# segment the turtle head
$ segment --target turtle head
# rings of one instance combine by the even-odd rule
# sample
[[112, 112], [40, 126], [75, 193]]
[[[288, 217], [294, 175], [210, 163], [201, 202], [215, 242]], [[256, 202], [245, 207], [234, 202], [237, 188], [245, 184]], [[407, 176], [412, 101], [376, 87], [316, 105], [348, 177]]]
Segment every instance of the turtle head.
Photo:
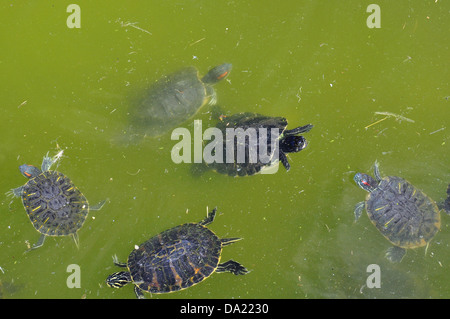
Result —
[[106, 283], [109, 287], [116, 288], [120, 288], [131, 282], [131, 276], [129, 272], [122, 271], [120, 272], [116, 272], [107, 277], [106, 282]]
[[26, 177], [31, 179], [39, 175], [42, 171], [38, 168], [34, 166], [24, 164], [19, 167], [20, 172]]
[[214, 84], [226, 78], [230, 72], [232, 68], [232, 65], [228, 63], [224, 63], [224, 64], [217, 66], [212, 69], [202, 78], [202, 82], [205, 83], [210, 84]]
[[355, 181], [357, 185], [368, 192], [372, 192], [378, 185], [378, 182], [373, 178], [369, 175], [361, 173], [357, 173], [354, 177], [354, 181]]
[[298, 152], [302, 150], [307, 146], [307, 142], [305, 138], [302, 136], [288, 136], [286, 137], [281, 139], [280, 142], [280, 149], [285, 153], [293, 153]]

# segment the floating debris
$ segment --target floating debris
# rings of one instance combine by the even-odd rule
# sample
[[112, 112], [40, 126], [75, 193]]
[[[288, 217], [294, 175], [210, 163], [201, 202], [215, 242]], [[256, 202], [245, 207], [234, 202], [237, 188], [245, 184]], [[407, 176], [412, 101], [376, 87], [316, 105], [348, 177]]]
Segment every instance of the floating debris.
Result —
[[28, 101], [26, 100], [22, 102], [18, 107], [19, 108], [27, 104]]
[[386, 115], [386, 117], [382, 119], [370, 124], [365, 127], [366, 130], [370, 127], [379, 123], [387, 119], [388, 118]]
[[428, 134], [430, 135], [434, 134], [445, 129], [445, 127], [443, 127], [430, 133]]
[[206, 39], [205, 37], [202, 38], [194, 42], [189, 44], [189, 46], [192, 46]]
[[394, 113], [388, 112], [373, 112], [376, 114], [380, 115], [384, 115], [388, 117], [394, 117], [397, 121], [401, 121], [403, 120], [408, 122], [415, 123], [415, 121], [411, 119], [405, 117]]
[[120, 25], [123, 27], [132, 27], [136, 29], [149, 34], [151, 35], [153, 34], [149, 31], [139, 27], [135, 24], [137, 24], [137, 22], [123, 22], [120, 18], [115, 21], [121, 24]]
[[405, 121], [413, 123], [415, 123], [415, 121], [406, 117], [390, 112], [374, 112], [374, 114], [381, 115], [385, 115], [385, 117], [377, 121], [370, 124], [365, 127], [366, 130], [370, 127], [379, 123], [391, 117], [395, 118], [395, 120], [401, 122], [401, 121]]

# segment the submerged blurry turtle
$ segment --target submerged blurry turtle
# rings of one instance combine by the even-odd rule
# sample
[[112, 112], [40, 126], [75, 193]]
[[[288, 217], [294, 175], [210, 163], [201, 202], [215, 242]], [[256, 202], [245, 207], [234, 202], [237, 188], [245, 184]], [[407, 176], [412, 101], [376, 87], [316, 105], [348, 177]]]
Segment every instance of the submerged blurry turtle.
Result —
[[151, 238], [132, 251], [128, 258], [127, 263], [119, 263], [115, 257], [114, 264], [128, 270], [111, 274], [106, 280], [107, 286], [115, 288], [120, 288], [129, 283], [134, 284], [135, 297], [144, 298], [143, 292], [158, 293], [167, 293], [185, 289], [202, 281], [215, 272], [228, 272], [238, 275], [245, 275], [248, 271], [240, 263], [230, 260], [220, 264], [222, 248], [237, 241], [242, 238], [220, 238], [205, 226], [213, 222], [216, 213], [216, 209], [208, 213], [205, 219], [198, 223], [187, 223], [167, 230]]
[[[308, 132], [313, 128], [312, 123], [289, 130], [287, 129], [288, 123], [287, 119], [283, 117], [274, 117], [248, 112], [244, 112], [226, 116], [220, 116], [220, 121], [216, 126], [221, 132], [222, 139], [212, 155], [214, 160], [209, 162], [205, 161], [200, 165], [195, 165], [194, 172], [199, 173], [206, 169], [211, 169], [223, 174], [227, 174], [231, 176], [242, 176], [253, 175], [264, 171], [267, 172], [271, 168], [276, 167], [280, 161], [288, 172], [290, 170], [290, 166], [287, 156], [288, 153], [294, 153], [303, 150], [307, 145], [307, 140], [300, 134]], [[226, 132], [235, 132], [230, 137]], [[217, 156], [219, 150], [221, 154]]]
[[2, 281], [2, 279], [0, 279], [0, 299], [9, 298], [13, 297], [16, 293], [22, 290], [24, 286], [23, 284], [16, 284], [13, 279], [11, 279], [7, 281]]
[[450, 183], [447, 188], [447, 197], [442, 205], [442, 207], [446, 212], [450, 214]]
[[216, 83], [226, 78], [230, 72], [233, 65], [226, 63], [215, 67], [208, 72], [205, 76], [200, 77], [198, 70], [194, 67], [185, 68], [169, 75], [165, 76], [156, 82], [148, 91], [145, 97], [137, 107], [132, 109], [131, 119], [132, 123], [136, 130], [142, 131], [145, 135], [152, 136], [160, 136], [193, 116], [200, 108], [206, 104], [215, 104], [217, 100], [215, 91], [212, 86]]
[[381, 177], [377, 161], [375, 162], [374, 169], [375, 179], [366, 174], [358, 173], [353, 177], [357, 185], [368, 192], [366, 200], [357, 204], [355, 208], [355, 220], [358, 220], [365, 208], [369, 218], [376, 227], [394, 246], [387, 250], [386, 257], [392, 262], [400, 262], [406, 253], [406, 249], [428, 246], [431, 240], [440, 229], [440, 212], [437, 204], [424, 193], [404, 179], [396, 176]]
[[29, 250], [35, 249], [41, 247], [44, 243], [46, 236], [72, 236], [78, 248], [79, 242], [77, 231], [81, 228], [90, 210], [97, 210], [101, 209], [105, 202], [105, 200], [94, 206], [90, 206], [86, 198], [68, 177], [58, 171], [50, 170], [51, 166], [59, 160], [62, 155], [62, 151], [51, 159], [48, 155], [44, 156], [41, 168], [24, 164], [19, 167], [21, 173], [29, 179], [26, 184], [17, 188], [11, 190], [6, 194], [22, 198], [22, 202], [30, 220], [37, 231], [41, 233], [40, 239]]

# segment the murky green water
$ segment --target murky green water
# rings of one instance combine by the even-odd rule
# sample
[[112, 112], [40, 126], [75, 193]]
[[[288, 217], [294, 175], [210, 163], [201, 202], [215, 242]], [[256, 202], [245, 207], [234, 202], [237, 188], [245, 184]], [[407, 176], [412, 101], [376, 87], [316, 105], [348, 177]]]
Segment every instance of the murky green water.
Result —
[[[424, 248], [409, 251], [400, 264], [390, 264], [383, 255], [390, 245], [364, 216], [354, 224], [353, 207], [367, 195], [351, 180], [356, 171], [370, 172], [377, 158], [383, 174], [403, 176], [436, 200], [442, 200], [449, 180], [449, 115], [449, 2], [441, 1], [377, 1], [381, 9], [381, 29], [369, 29], [366, 24], [368, 2], [346, 1], [175, 1], [137, 1], [125, 7], [121, 1], [77, 1], [81, 9], [81, 29], [69, 29], [66, 25], [68, 3], [46, 1], [24, 3], [9, 1], [1, 2], [1, 95], [0, 192], [26, 183], [17, 166], [24, 163], [39, 165], [45, 152], [65, 151], [59, 170], [69, 176], [93, 204], [106, 198], [111, 199], [102, 210], [91, 213], [80, 232], [79, 250], [70, 237], [48, 238], [43, 247], [24, 255], [28, 243], [34, 243], [40, 237], [29, 222], [19, 199], [2, 198], [0, 216], [0, 296], [7, 298], [134, 298], [131, 285], [118, 290], [107, 287], [103, 280], [116, 269], [111, 261], [114, 254], [124, 261], [133, 247], [161, 231], [186, 222], [203, 220], [207, 206], [221, 212], [210, 228], [222, 237], [244, 237], [242, 241], [224, 249], [223, 260], [234, 258], [252, 271], [244, 277], [218, 273], [199, 285], [183, 291], [155, 298], [449, 298], [450, 216], [442, 215], [442, 228], [426, 252]], [[203, 73], [223, 61], [233, 63], [232, 75], [216, 86], [219, 104], [230, 113], [248, 111], [289, 118], [290, 127], [313, 123], [315, 128], [306, 135], [310, 143], [306, 150], [290, 156], [291, 172], [280, 169], [277, 174], [232, 178], [210, 172], [197, 179], [190, 174], [189, 164], [173, 164], [169, 153], [174, 144], [169, 135], [130, 146], [112, 142], [125, 128], [127, 111], [133, 100], [154, 80], [181, 67], [194, 65]], [[380, 265], [382, 288], [368, 288], [366, 282], [368, 264]], [[70, 264], [80, 266], [81, 288], [67, 288]], [[212, 125], [206, 107], [195, 118]], [[374, 112], [390, 112], [415, 121], [401, 120]], [[184, 125], [192, 128], [192, 120]]]

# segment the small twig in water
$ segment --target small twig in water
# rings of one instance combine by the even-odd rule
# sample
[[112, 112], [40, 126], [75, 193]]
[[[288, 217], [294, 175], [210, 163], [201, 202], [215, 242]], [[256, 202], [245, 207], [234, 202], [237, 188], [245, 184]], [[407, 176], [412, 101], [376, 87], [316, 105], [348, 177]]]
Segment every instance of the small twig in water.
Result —
[[376, 114], [382, 115], [386, 115], [388, 117], [393, 117], [397, 120], [402, 121], [400, 120], [404, 120], [408, 122], [415, 123], [415, 121], [411, 119], [405, 117], [394, 113], [388, 112], [373, 112]]
[[386, 117], [382, 119], [370, 124], [365, 127], [366, 130], [370, 127], [383, 121], [387, 119], [388, 118], [386, 115]]
[[383, 121], [390, 117], [394, 117], [396, 121], [401, 121], [403, 120], [408, 122], [415, 123], [415, 121], [411, 119], [405, 117], [391, 112], [374, 112], [375, 114], [380, 115], [385, 115], [385, 117], [375, 122], [370, 124], [365, 127], [366, 130], [370, 127]]
[[22, 102], [18, 107], [19, 108], [27, 104], [27, 100], [26, 100]]
[[149, 34], [152, 35], [152, 33], [147, 30], [144, 29], [137, 26], [136, 27], [137, 22], [126, 22], [124, 23], [119, 17], [119, 19], [115, 21], [120, 22], [121, 26], [123, 27], [127, 27], [129, 26], [141, 31]]
[[140, 173], [140, 169], [138, 169], [136, 173], [131, 173], [127, 171], [127, 174], [132, 175], [136, 175]]
[[430, 133], [428, 134], [430, 135], [434, 134], [445, 129], [445, 127], [443, 127]]
[[202, 38], [188, 45], [191, 46], [192, 46], [206, 39], [205, 37]]

